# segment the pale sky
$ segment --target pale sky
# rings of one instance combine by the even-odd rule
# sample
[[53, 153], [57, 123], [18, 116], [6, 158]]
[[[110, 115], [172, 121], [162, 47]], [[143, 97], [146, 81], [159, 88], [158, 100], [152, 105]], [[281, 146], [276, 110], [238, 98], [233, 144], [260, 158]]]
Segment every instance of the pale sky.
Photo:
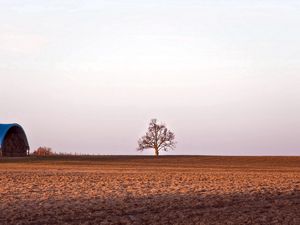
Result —
[[[155, 0], [148, 1], [135, 0], [0, 0], [0, 123], [17, 122], [23, 126], [27, 134], [32, 151], [39, 146], [48, 146], [59, 152], [70, 152], [100, 154], [141, 154], [136, 151], [138, 137], [143, 135], [150, 119], [155, 118], [165, 122], [175, 133], [178, 144], [176, 150], [167, 154], [252, 155], [300, 155], [300, 2], [296, 0]], [[153, 154], [150, 149], [142, 154]]]

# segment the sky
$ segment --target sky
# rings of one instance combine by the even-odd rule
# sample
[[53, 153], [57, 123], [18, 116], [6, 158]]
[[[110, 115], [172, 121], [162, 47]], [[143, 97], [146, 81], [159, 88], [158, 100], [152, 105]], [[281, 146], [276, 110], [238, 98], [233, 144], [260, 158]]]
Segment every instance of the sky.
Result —
[[40, 146], [47, 146], [58, 152], [69, 152], [87, 154], [153, 154], [152, 149], [141, 153], [136, 151], [138, 138], [144, 134], [150, 119], [155, 118], [165, 123], [176, 134], [177, 149], [166, 154], [222, 155], [300, 155], [300, 2], [296, 0], [155, 0], [148, 1], [136, 0], [0, 0], [0, 123], [16, 122], [23, 126], [27, 134], [32, 151]]

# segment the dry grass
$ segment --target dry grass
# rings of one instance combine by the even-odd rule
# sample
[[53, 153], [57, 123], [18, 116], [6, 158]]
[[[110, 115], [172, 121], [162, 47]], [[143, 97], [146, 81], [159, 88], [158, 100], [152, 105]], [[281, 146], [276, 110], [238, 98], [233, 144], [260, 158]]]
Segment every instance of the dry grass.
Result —
[[158, 159], [150, 157], [109, 156], [95, 157], [74, 157], [60, 156], [62, 157], [38, 158], [0, 159], [0, 224], [300, 224], [300, 157], [162, 157]]

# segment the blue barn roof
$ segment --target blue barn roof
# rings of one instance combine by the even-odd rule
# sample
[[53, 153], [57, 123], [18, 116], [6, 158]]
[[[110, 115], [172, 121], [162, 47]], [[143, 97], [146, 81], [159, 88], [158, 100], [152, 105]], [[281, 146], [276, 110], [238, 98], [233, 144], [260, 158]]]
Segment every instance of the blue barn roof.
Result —
[[[0, 150], [2, 146], [6, 135], [11, 128], [17, 127], [21, 129], [24, 133], [25, 137], [26, 137], [25, 133], [22, 127], [18, 124], [14, 123], [15, 124], [0, 124]], [[29, 145], [27, 139], [28, 138], [25, 138], [26, 144], [29, 148]]]

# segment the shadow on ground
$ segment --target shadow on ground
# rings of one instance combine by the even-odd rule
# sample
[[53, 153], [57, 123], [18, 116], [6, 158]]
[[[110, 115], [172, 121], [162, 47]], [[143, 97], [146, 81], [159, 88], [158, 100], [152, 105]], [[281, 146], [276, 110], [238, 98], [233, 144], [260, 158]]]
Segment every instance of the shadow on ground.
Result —
[[19, 199], [18, 204], [10, 203], [0, 206], [0, 223], [3, 224], [293, 224], [297, 225], [300, 224], [300, 191], [296, 190], [288, 193], [282, 193], [278, 192], [274, 193], [267, 192], [263, 193], [243, 193], [227, 195], [206, 195], [200, 193], [196, 195], [163, 195], [147, 196], [140, 198], [136, 198], [133, 196], [128, 196], [121, 199], [112, 197], [104, 199], [100, 198], [82, 199], [49, 199], [37, 201], [23, 201]]

